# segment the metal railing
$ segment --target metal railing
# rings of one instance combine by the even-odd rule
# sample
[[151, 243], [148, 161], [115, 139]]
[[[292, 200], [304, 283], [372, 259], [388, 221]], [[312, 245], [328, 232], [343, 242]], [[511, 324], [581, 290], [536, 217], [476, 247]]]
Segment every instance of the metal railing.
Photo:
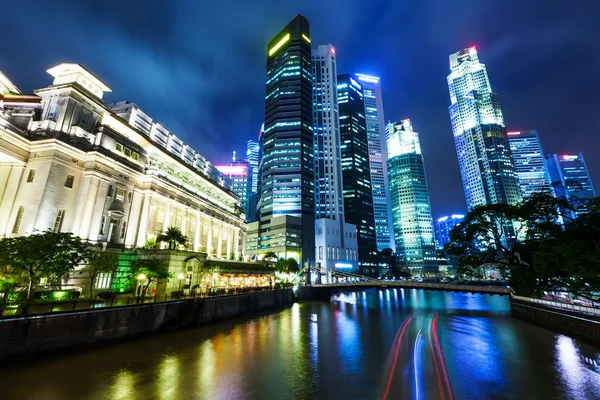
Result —
[[156, 303], [160, 303], [202, 298], [211, 298], [240, 295], [252, 293], [279, 290], [279, 288], [263, 287], [256, 287], [254, 288], [233, 289], [225, 290], [222, 289], [209, 292], [199, 293], [192, 292], [191, 294], [185, 293], [180, 294], [174, 293], [170, 294], [150, 296], [124, 295], [121, 296], [117, 295], [110, 299], [104, 301], [97, 299], [93, 299], [89, 301], [76, 300], [70, 301], [58, 301], [41, 304], [30, 304], [25, 307], [0, 307], [0, 319], [27, 315], [55, 313], [60, 312], [81, 311], [86, 310], [125, 306], [139, 306]]
[[506, 287], [483, 286], [467, 285], [453, 285], [430, 283], [409, 282], [403, 281], [380, 281], [376, 282], [353, 282], [329, 284], [325, 284], [313, 285], [317, 287], [389, 287], [409, 288], [422, 289], [429, 289], [446, 291], [448, 290], [475, 293], [497, 294], [510, 295], [512, 292], [510, 288]]
[[567, 310], [592, 315], [600, 316], [600, 308], [590, 307], [567, 303], [557, 302], [548, 300], [532, 298], [514, 295], [513, 294], [512, 298], [520, 301], [532, 303], [542, 305], [548, 307]]

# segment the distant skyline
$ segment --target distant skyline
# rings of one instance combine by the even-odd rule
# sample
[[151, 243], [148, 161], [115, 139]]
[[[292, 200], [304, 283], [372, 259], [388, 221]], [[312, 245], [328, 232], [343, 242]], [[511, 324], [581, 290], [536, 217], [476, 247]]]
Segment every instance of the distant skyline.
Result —
[[[100, 7], [91, 2], [54, 1], [0, 4], [2, 15], [11, 15], [0, 27], [2, 38], [19, 38], [4, 41], [0, 69], [25, 93], [51, 84], [51, 78], [44, 70], [62, 62], [81, 63], [114, 90], [105, 96], [106, 102], [130, 100], [215, 164], [228, 163], [233, 149], [241, 155], [248, 140], [256, 138], [264, 114], [265, 54], [268, 40], [298, 12], [310, 20], [313, 44], [334, 44], [338, 58], [338, 72], [366, 73], [381, 77], [386, 121], [410, 118], [420, 137], [427, 170], [434, 219], [446, 214], [466, 212], [466, 207], [448, 113], [449, 100], [446, 82], [449, 55], [474, 44], [488, 70], [493, 90], [498, 93], [508, 132], [537, 129], [546, 152], [565, 154], [584, 153], [595, 186], [600, 185], [600, 159], [594, 153], [600, 146], [597, 121], [600, 99], [595, 95], [600, 89], [600, 27], [594, 20], [600, 12], [600, 4], [592, 2], [576, 7], [536, 0], [525, 3], [517, 0], [444, 2], [430, 0], [405, 2], [375, 1], [367, 3], [359, 0], [326, 3], [311, 1], [245, 3], [224, 1], [208, 5], [197, 2], [106, 2]], [[404, 18], [403, 29], [397, 29], [397, 18]]]

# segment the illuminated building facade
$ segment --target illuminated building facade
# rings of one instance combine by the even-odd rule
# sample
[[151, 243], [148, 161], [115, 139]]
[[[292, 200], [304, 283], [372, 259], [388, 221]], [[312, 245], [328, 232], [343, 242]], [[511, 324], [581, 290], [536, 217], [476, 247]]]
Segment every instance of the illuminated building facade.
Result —
[[264, 130], [260, 138], [262, 153], [260, 162], [261, 176], [260, 197], [258, 205], [261, 220], [250, 224], [247, 247], [248, 253], [261, 257], [268, 251], [275, 252], [279, 257], [296, 258], [302, 266], [307, 262], [314, 263], [315, 258], [314, 227], [314, 181], [312, 88], [313, 84], [309, 24], [303, 16], [298, 15], [269, 42], [267, 50], [267, 67]]
[[464, 220], [465, 216], [461, 214], [454, 214], [450, 216], [444, 216], [440, 218], [436, 222], [436, 247], [441, 250], [444, 249], [444, 245], [450, 242], [450, 235], [451, 231], [455, 226], [459, 224]]
[[202, 157], [183, 144], [176, 150], [176, 138], [170, 133], [165, 133], [166, 140], [153, 139], [152, 132], [160, 127], [138, 109], [132, 106], [130, 118], [122, 119], [101, 101], [103, 94], [112, 90], [79, 64], [61, 64], [47, 71], [54, 79], [52, 85], [35, 91], [35, 95], [23, 95], [0, 74], [0, 237], [26, 235], [45, 231], [70, 232], [87, 242], [120, 248], [143, 248], [169, 227], [176, 226], [188, 237], [187, 250], [206, 251], [210, 257], [223, 258], [242, 256], [246, 229], [238, 198], [229, 188], [227, 179]]
[[393, 240], [391, 210], [389, 200], [389, 190], [386, 160], [387, 156], [385, 145], [385, 122], [380, 81], [378, 77], [361, 74], [356, 74], [356, 78], [361, 85], [364, 98], [364, 112], [368, 141], [370, 170], [376, 233], [377, 249], [394, 248], [395, 244]]
[[[312, 62], [314, 82], [313, 87], [313, 115], [315, 178], [315, 248], [316, 260], [327, 272], [337, 266], [346, 269], [354, 269], [358, 267], [358, 260], [356, 230], [356, 226], [345, 222], [344, 211], [344, 190], [341, 161], [336, 62], [335, 48], [330, 44], [320, 46], [312, 50]], [[329, 279], [329, 272], [325, 276]]]
[[[547, 164], [550, 177], [554, 186], [555, 193], [558, 198], [565, 198], [578, 209], [575, 213], [569, 211], [563, 210], [570, 218], [574, 218], [582, 214], [587, 212], [586, 201], [597, 196], [584, 158], [582, 153], [572, 155], [566, 154], [565, 155], [549, 154], [547, 160]], [[564, 221], [568, 223], [568, 219]]]
[[524, 200], [529, 199], [533, 193], [542, 192], [554, 193], [551, 183], [544, 155], [538, 133], [534, 130], [529, 131], [515, 132], [507, 133], [511, 150], [512, 157], [515, 170], [518, 176], [522, 196]]
[[418, 132], [414, 132], [410, 120], [406, 119], [399, 122], [387, 124], [386, 130], [388, 159], [387, 168], [390, 185], [390, 198], [397, 256], [401, 265], [405, 268], [414, 276], [432, 275], [438, 273], [437, 255], [435, 247], [434, 232], [428, 189], [423, 157], [421, 151]]
[[357, 232], [358, 257], [361, 273], [369, 275], [377, 275], [377, 266], [373, 262], [372, 253], [377, 250], [371, 181], [368, 139], [364, 112], [365, 108], [362, 87], [352, 74], [343, 74], [337, 76], [337, 84], [340, 130], [340, 143], [342, 164], [344, 208], [346, 222], [355, 225]]
[[497, 94], [492, 92], [485, 65], [479, 62], [477, 50], [472, 47], [450, 55], [450, 73], [447, 78], [451, 102], [449, 109], [464, 190], [468, 209], [481, 205], [498, 203], [509, 204], [518, 204], [522, 199], [518, 179], [511, 157], [510, 147]]
[[237, 160], [233, 159], [230, 165], [217, 165], [216, 167], [224, 176], [229, 178], [231, 183], [231, 190], [240, 198], [240, 205], [246, 216], [251, 214], [250, 204], [251, 198], [251, 176], [249, 163], [245, 160]]
[[247, 143], [246, 161], [248, 162], [251, 185], [249, 200], [249, 214], [247, 214], [247, 221], [252, 222], [256, 221], [256, 210], [259, 176], [259, 161], [260, 147], [258, 141], [250, 140]]

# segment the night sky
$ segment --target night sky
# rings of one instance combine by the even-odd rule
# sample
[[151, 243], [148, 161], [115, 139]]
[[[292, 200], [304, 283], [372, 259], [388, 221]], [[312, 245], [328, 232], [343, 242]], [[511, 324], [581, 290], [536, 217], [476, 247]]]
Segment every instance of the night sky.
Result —
[[232, 151], [245, 152], [245, 141], [256, 138], [264, 113], [266, 42], [299, 12], [310, 20], [313, 45], [331, 43], [337, 48], [338, 72], [359, 72], [381, 76], [386, 121], [410, 118], [420, 135], [427, 171], [434, 217], [466, 210], [448, 112], [449, 98], [446, 80], [449, 54], [476, 44], [481, 61], [486, 64], [493, 90], [498, 92], [508, 131], [538, 129], [545, 152], [584, 152], [596, 186], [600, 190], [600, 158], [597, 154], [600, 142], [600, 2], [592, 0], [579, 1], [515, 0], [423, 0], [387, 1], [367, 0], [303, 1], [96, 1], [0, 1], [2, 49], [0, 56], [0, 69], [25, 93], [51, 84], [51, 78], [44, 70], [61, 62], [81, 63], [114, 90], [104, 98], [108, 102], [129, 99], [214, 163], [228, 163]]

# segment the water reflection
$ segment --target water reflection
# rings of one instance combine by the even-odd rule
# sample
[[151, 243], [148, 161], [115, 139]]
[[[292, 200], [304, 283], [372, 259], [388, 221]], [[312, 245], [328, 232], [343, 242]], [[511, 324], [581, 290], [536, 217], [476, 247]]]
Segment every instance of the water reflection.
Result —
[[389, 399], [528, 399], [600, 399], [600, 349], [585, 345], [575, 340], [512, 318], [506, 297], [399, 289], [343, 293], [332, 298], [330, 302], [304, 302], [274, 313], [101, 348], [0, 371], [1, 399], [211, 399], [311, 399], [315, 398], [380, 399], [386, 392]]

